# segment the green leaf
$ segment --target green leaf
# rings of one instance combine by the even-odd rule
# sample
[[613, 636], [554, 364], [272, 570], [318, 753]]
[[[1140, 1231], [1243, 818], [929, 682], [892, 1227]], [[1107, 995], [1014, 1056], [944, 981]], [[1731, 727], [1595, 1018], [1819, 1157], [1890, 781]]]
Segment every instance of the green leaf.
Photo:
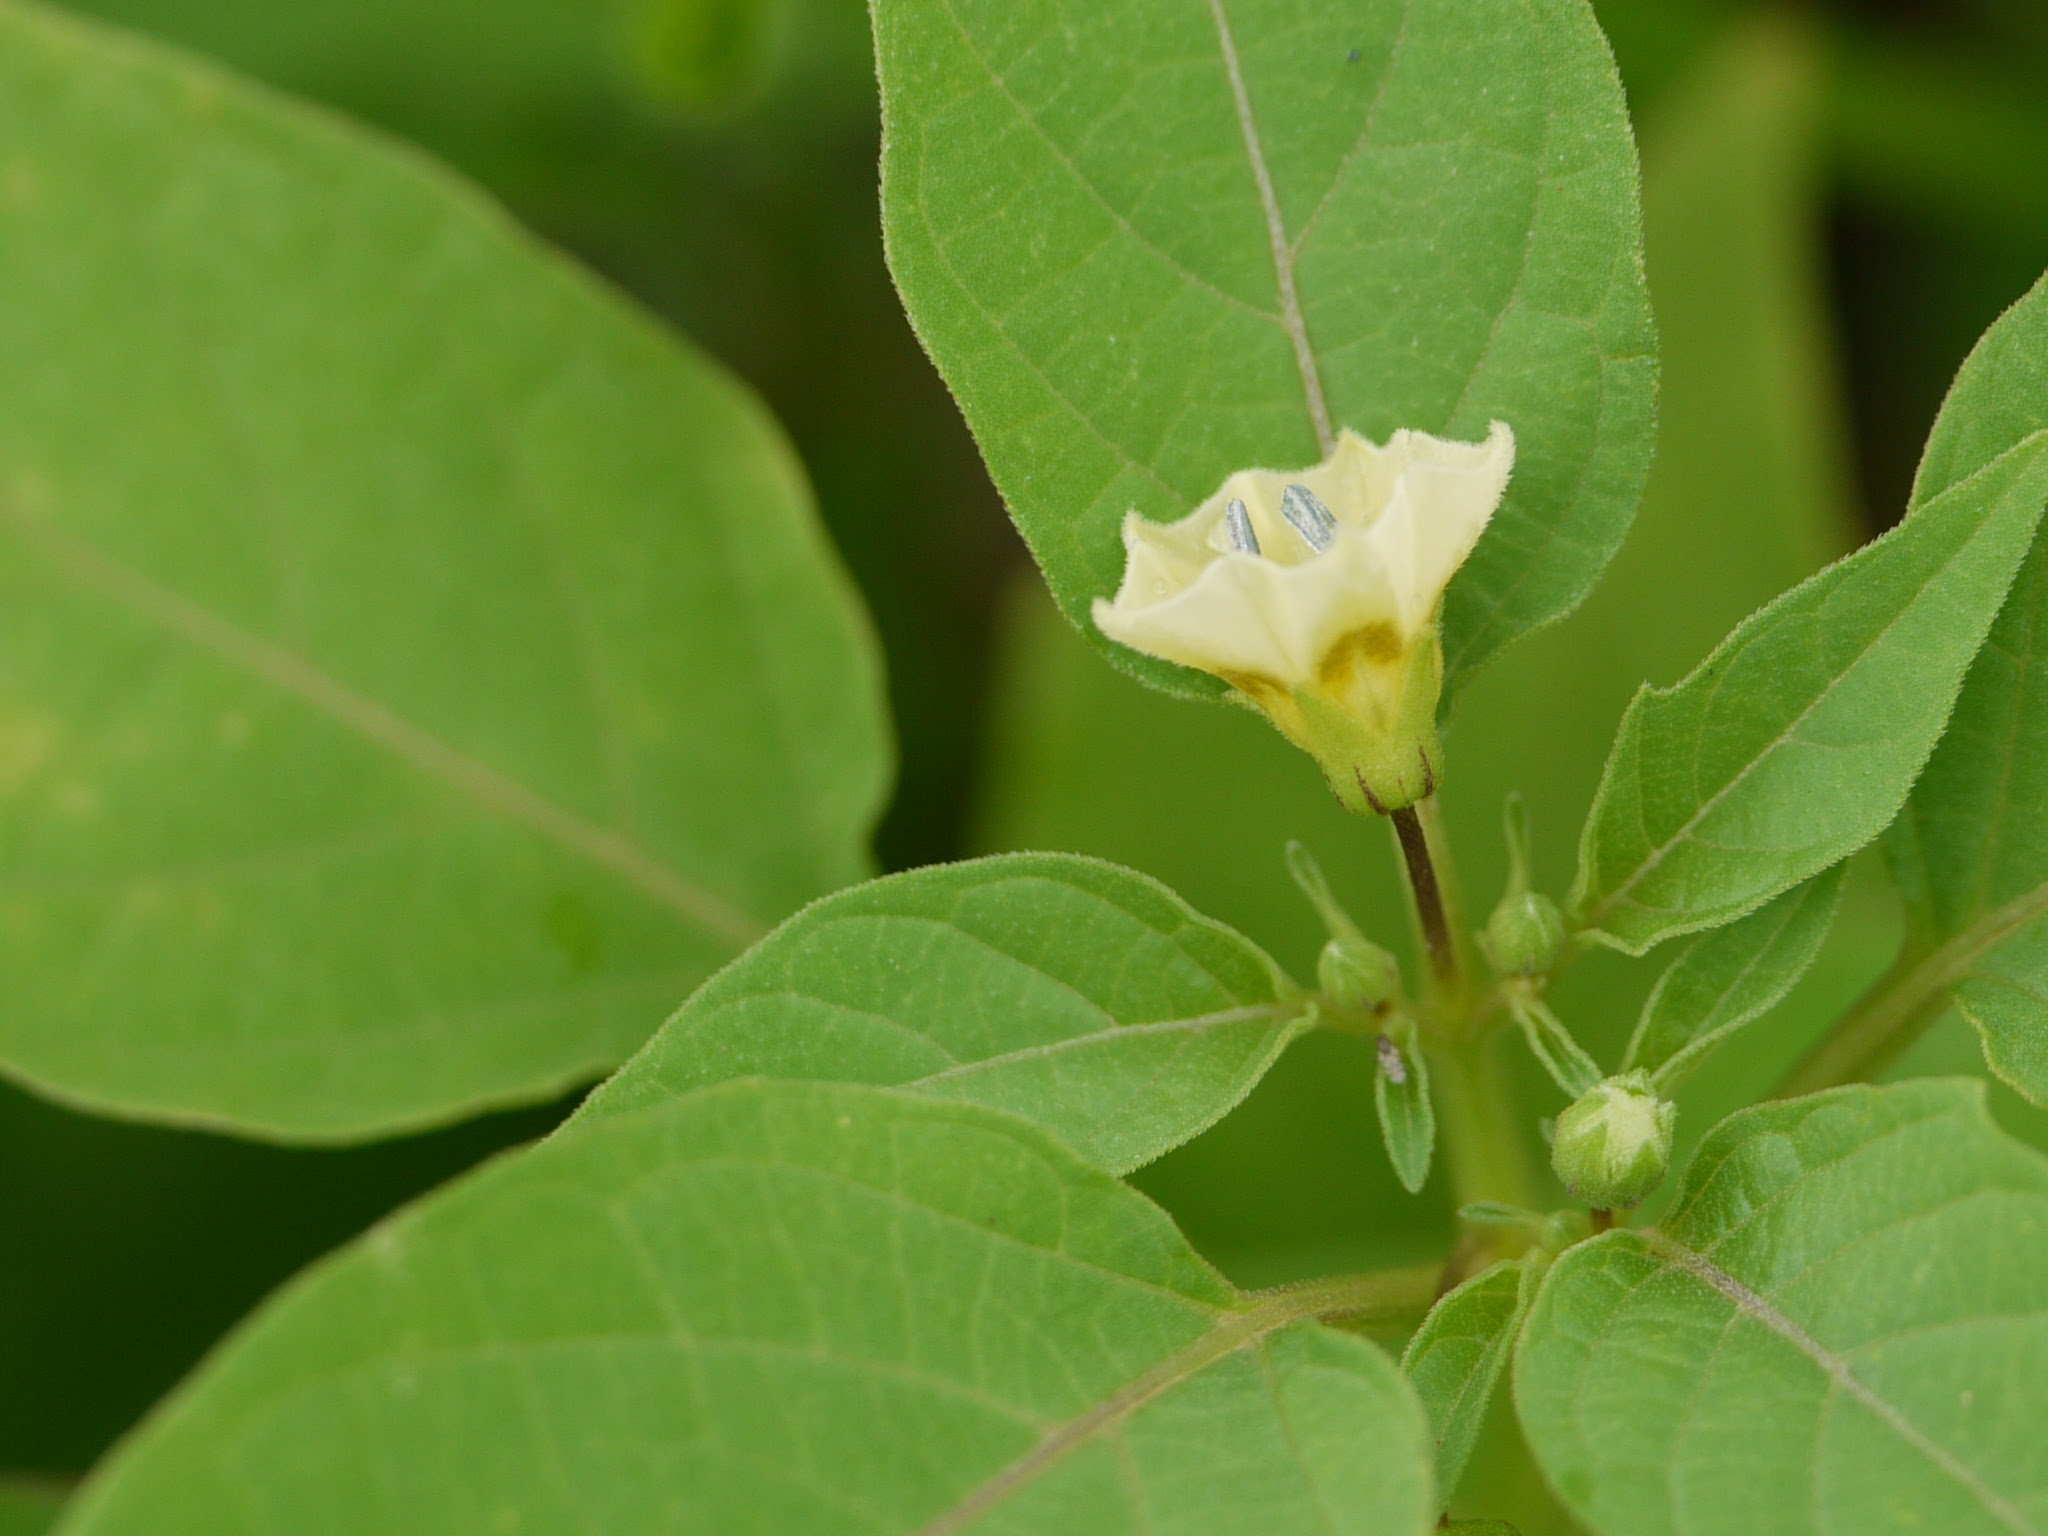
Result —
[[[2048, 538], [2038, 537], [1962, 689], [1951, 724], [1886, 843], [1909, 899], [1916, 938], [1940, 974], [1932, 991], [1937, 1001], [1944, 988], [1978, 1031], [1993, 1070], [2036, 1103], [2048, 1104], [2048, 847], [2048, 689], [2042, 674], [2048, 658]], [[1965, 369], [1973, 408], [1932, 440], [1915, 489], [1915, 503], [1938, 495], [2002, 451], [2002, 444], [2048, 435], [2048, 280], [1996, 326]]]
[[1490, 1520], [1462, 1520], [1452, 1522], [1443, 1529], [1451, 1536], [1518, 1536], [1516, 1528], [1506, 1522]]
[[1402, 1368], [1424, 1405], [1437, 1449], [1437, 1485], [1440, 1498], [1446, 1502], [1454, 1495], [1541, 1274], [1541, 1267], [1522, 1260], [1497, 1264], [1446, 1294], [1435, 1306], [1403, 1353]]
[[1529, 993], [1511, 994], [1508, 1005], [1533, 1056], [1567, 1097], [1577, 1099], [1592, 1090], [1606, 1075], [1541, 998]]
[[418, 159], [177, 55], [9, 1], [0, 5], [0, 755], [0, 966], [9, 978], [0, 1059], [46, 1092], [98, 1108], [290, 1137], [364, 1137], [553, 1094], [630, 1054], [673, 1001], [788, 910], [863, 873], [863, 840], [887, 776], [878, 670], [858, 605], [817, 529], [799, 469], [772, 423], [730, 379]]
[[733, 1083], [644, 1111], [585, 1123], [530, 1152], [503, 1159], [392, 1221], [289, 1288], [240, 1332], [88, 1482], [63, 1527], [67, 1536], [305, 1536], [306, 1531], [481, 1536], [510, 1529], [770, 1533], [994, 1531], [1079, 1536], [1153, 1528], [1262, 1536], [1278, 1529], [1421, 1536], [1435, 1519], [1425, 1422], [1399, 1371], [1375, 1345], [1311, 1320], [1407, 1300], [1376, 1277], [1244, 1298], [1225, 1285], [1151, 1203], [1013, 1116], [868, 1087]]
[[989, 1104], [1033, 1120], [1112, 1173], [1129, 1172], [1216, 1121], [1246, 1095], [1290, 1041], [1314, 1022], [1314, 1007], [1268, 957], [1246, 939], [1198, 914], [1156, 881], [1089, 858], [1028, 854], [918, 870], [857, 887], [812, 905], [698, 991], [629, 1064], [591, 1098], [585, 1115], [616, 1114], [733, 1077], [752, 1076], [901, 1085], [930, 1096]]
[[1779, 1003], [1812, 965], [1830, 931], [1838, 908], [1845, 865], [1837, 865], [1781, 896], [1736, 923], [1690, 940], [1658, 981], [1643, 1006], [1621, 1069], [1650, 1071], [1660, 1093], [1668, 1096], [1714, 1047]]
[[976, 433], [993, 474], [1068, 617], [1122, 665], [1170, 692], [1215, 697], [1216, 681], [1110, 647], [1089, 621], [1089, 600], [1113, 592], [1124, 570], [1119, 522], [1132, 507], [1156, 521], [1179, 518], [1237, 468], [1313, 464], [1340, 426], [1380, 439], [1401, 426], [1477, 441], [1494, 418], [1515, 427], [1519, 459], [1506, 502], [1447, 596], [1444, 645], [1453, 679], [1580, 602], [1621, 540], [1646, 477], [1652, 438], [1654, 344], [1641, 271], [1636, 164], [1618, 78], [1585, 0], [1382, 0], [1308, 9], [1291, 0], [878, 0], [874, 11], [885, 120], [884, 208], [890, 260], [912, 318]]
[[1989, 1120], [1982, 1083], [1927, 1079], [1889, 1088], [1849, 1088], [1745, 1111], [1725, 1121], [1702, 1142], [1662, 1231], [1616, 1231], [1566, 1252], [1543, 1283], [1517, 1352], [1515, 1392], [1522, 1425], [1552, 1485], [1602, 1536], [1795, 1536], [1834, 1532], [2020, 1536], [2048, 1528], [2048, 1470], [2039, 1428], [2048, 1416], [2048, 1161], [2010, 1139]]
[[1427, 1179], [1433, 1157], [1436, 1129], [1425, 1053], [1417, 1046], [1412, 1028], [1399, 1040], [1384, 1034], [1378, 1037], [1374, 1093], [1376, 1112], [1390, 1161], [1403, 1187], [1411, 1194], [1420, 1192]]
[[2038, 338], [2048, 314], [2048, 285], [2042, 285], [1992, 328], [1960, 372], [1936, 425], [1909, 517], [1893, 532], [1793, 589], [1741, 624], [1692, 675], [1670, 689], [1643, 688], [1625, 715], [1582, 838], [1573, 910], [1593, 935], [1635, 955], [1669, 937], [1730, 922], [1876, 837], [1899, 810], [1948, 719], [1958, 689], [2023, 559], [2048, 496], [2048, 434], [2037, 417]]

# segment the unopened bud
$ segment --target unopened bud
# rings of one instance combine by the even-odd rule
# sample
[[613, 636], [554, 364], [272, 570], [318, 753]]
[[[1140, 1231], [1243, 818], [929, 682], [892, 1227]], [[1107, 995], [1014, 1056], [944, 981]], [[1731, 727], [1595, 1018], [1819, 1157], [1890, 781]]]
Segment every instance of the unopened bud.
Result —
[[1659, 1187], [1669, 1167], [1677, 1109], [1657, 1096], [1647, 1073], [1637, 1071], [1609, 1078], [1593, 1087], [1559, 1116], [1552, 1145], [1552, 1168], [1574, 1197], [1597, 1209], [1632, 1208]]
[[1401, 983], [1398, 962], [1387, 950], [1361, 937], [1333, 937], [1322, 947], [1317, 968], [1319, 985], [1326, 995], [1341, 1006], [1366, 1010], [1375, 1009], [1399, 995]]
[[1519, 794], [1510, 794], [1504, 804], [1504, 830], [1509, 865], [1506, 889], [1478, 939], [1491, 967], [1501, 976], [1531, 976], [1547, 973], [1556, 965], [1568, 941], [1568, 930], [1559, 908], [1550, 898], [1531, 889], [1527, 814]]
[[1503, 897], [1480, 936], [1481, 946], [1494, 970], [1505, 977], [1544, 974], [1555, 966], [1567, 943], [1568, 931], [1562, 914], [1555, 902], [1542, 893], [1526, 890]]

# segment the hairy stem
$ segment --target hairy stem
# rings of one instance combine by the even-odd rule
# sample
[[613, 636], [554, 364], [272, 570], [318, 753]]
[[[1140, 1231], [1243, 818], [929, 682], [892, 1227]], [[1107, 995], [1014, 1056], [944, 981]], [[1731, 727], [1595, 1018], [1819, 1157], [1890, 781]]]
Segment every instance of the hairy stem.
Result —
[[1430, 837], [1414, 806], [1393, 811], [1390, 817], [1405, 867], [1417, 921], [1434, 980], [1441, 991], [1455, 995], [1461, 988], [1461, 972], [1452, 923]]
[[1791, 1097], [1874, 1077], [1919, 1039], [1946, 1009], [1951, 988], [1970, 977], [1979, 960], [1998, 945], [2048, 914], [2048, 881], [1979, 918], [1933, 951], [1910, 943], [1894, 965], [1776, 1087], [1777, 1097]]
[[1486, 1202], [1526, 1208], [1536, 1205], [1536, 1179], [1523, 1129], [1525, 1120], [1513, 1094], [1496, 1037], [1440, 1043], [1431, 1060], [1431, 1080], [1454, 1202], [1458, 1206]]
[[1247, 1297], [1259, 1309], [1273, 1308], [1294, 1316], [1328, 1320], [1383, 1321], [1422, 1317], [1434, 1302], [1440, 1266], [1434, 1262], [1316, 1280], [1268, 1291], [1253, 1292]]
[[1947, 1004], [1949, 976], [1939, 974], [1928, 956], [1915, 963], [1909, 953], [1893, 966], [1779, 1082], [1773, 1097], [1790, 1098], [1874, 1077], [1911, 1046], [1939, 1016]]

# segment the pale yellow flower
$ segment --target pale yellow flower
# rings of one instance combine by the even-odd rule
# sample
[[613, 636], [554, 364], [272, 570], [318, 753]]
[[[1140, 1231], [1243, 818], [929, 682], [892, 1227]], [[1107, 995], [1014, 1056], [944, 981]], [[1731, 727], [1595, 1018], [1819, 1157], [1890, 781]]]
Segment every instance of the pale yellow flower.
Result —
[[1325, 462], [1297, 472], [1239, 470], [1189, 516], [1170, 524], [1152, 524], [1132, 511], [1124, 522], [1127, 569], [1114, 601], [1096, 600], [1093, 619], [1104, 634], [1128, 647], [1219, 676], [1318, 760], [1339, 798], [1356, 810], [1394, 811], [1432, 792], [1441, 770], [1434, 722], [1443, 666], [1437, 623], [1444, 587], [1471, 552], [1505, 492], [1516, 451], [1511, 428], [1496, 421], [1484, 443], [1466, 445], [1402, 429], [1381, 448], [1347, 429]]

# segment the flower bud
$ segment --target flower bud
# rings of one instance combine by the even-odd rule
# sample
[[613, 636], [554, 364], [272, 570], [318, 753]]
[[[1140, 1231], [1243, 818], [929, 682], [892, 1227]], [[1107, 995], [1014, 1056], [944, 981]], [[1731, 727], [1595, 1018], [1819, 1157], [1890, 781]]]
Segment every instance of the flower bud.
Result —
[[1495, 971], [1508, 977], [1544, 974], [1555, 966], [1567, 943], [1568, 931], [1562, 913], [1554, 901], [1540, 892], [1526, 890], [1508, 895], [1496, 906], [1480, 936], [1481, 946]]
[[1318, 982], [1324, 993], [1341, 1006], [1366, 1010], [1375, 1009], [1397, 996], [1401, 986], [1398, 964], [1392, 953], [1361, 937], [1333, 937], [1323, 946], [1317, 963]]
[[1510, 869], [1504, 893], [1479, 936], [1480, 946], [1494, 970], [1502, 976], [1532, 976], [1550, 972], [1562, 954], [1569, 936], [1562, 913], [1552, 899], [1531, 889], [1528, 820], [1520, 794], [1509, 794], [1503, 806], [1505, 839]]
[[1608, 1078], [1588, 1091], [1557, 1118], [1552, 1148], [1552, 1167], [1572, 1195], [1598, 1210], [1636, 1206], [1659, 1186], [1669, 1167], [1677, 1106], [1657, 1098], [1647, 1073], [1637, 1071]]

